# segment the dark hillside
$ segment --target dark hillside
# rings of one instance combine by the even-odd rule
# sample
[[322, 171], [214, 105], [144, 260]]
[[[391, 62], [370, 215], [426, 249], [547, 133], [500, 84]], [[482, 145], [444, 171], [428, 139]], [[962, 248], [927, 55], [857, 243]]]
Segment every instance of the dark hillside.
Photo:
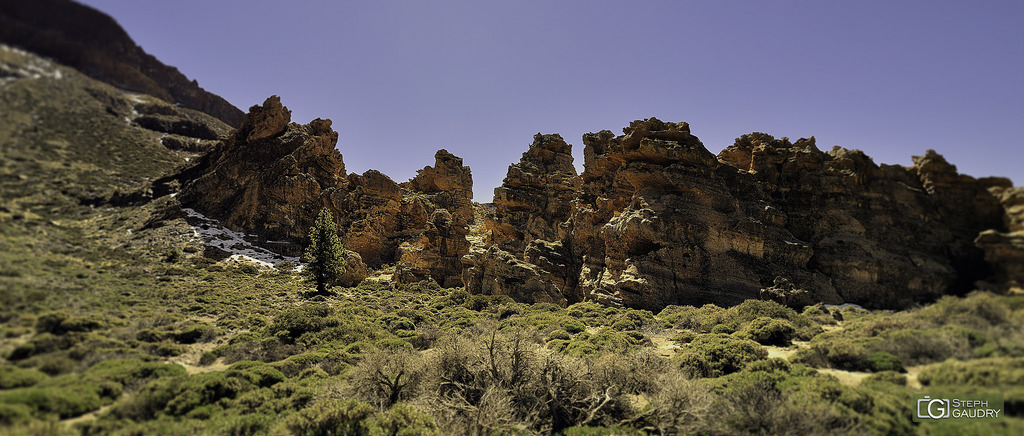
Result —
[[150, 94], [171, 103], [175, 103], [212, 115], [233, 126], [241, 125], [245, 114], [222, 98], [200, 88], [196, 82], [189, 80], [175, 68], [165, 65], [139, 47], [114, 19], [96, 10], [69, 0], [0, 0], [0, 42], [20, 47], [75, 68], [89, 76], [129, 91]]

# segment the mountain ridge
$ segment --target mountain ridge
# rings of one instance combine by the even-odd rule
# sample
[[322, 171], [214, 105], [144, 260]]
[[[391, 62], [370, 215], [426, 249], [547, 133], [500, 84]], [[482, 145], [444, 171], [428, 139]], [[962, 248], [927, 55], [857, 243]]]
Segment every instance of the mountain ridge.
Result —
[[168, 102], [175, 103], [209, 114], [236, 128], [244, 118], [244, 113], [224, 99], [201, 88], [195, 80], [190, 80], [175, 68], [164, 64], [138, 46], [113, 18], [88, 6], [69, 0], [0, 0], [0, 41], [53, 59], [78, 70], [89, 76], [129, 91], [149, 94]]

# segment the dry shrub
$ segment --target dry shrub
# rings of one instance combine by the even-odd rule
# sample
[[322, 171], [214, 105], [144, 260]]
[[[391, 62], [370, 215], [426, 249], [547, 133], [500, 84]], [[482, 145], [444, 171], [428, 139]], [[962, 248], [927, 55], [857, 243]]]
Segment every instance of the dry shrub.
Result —
[[[428, 366], [430, 370], [419, 403], [437, 419], [440, 428], [447, 434], [481, 435], [532, 432], [552, 434], [575, 425], [597, 425], [614, 424], [631, 412], [618, 380], [628, 380], [621, 369], [607, 363], [595, 363], [543, 350], [538, 344], [536, 332], [506, 332], [483, 326], [475, 329], [468, 329], [464, 335], [442, 339], [436, 353], [431, 355]], [[601, 375], [592, 371], [597, 367], [603, 367]]]
[[690, 379], [678, 369], [672, 369], [657, 376], [657, 389], [651, 391], [650, 406], [646, 411], [633, 418], [630, 423], [648, 432], [655, 432], [659, 434], [695, 434], [715, 432], [715, 419], [720, 415], [716, 405], [719, 401], [716, 394], [706, 385], [698, 381]]
[[406, 400], [418, 394], [426, 369], [423, 359], [419, 354], [407, 349], [396, 349], [392, 348], [366, 354], [354, 368], [351, 381], [351, 387], [355, 396], [375, 406], [381, 410], [385, 410], [402, 400]]

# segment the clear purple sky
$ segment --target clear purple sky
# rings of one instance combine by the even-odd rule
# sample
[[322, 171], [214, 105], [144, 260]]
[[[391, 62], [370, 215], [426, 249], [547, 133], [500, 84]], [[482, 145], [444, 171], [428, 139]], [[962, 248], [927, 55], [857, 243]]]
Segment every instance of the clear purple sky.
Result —
[[654, 116], [666, 121], [684, 121], [714, 154], [742, 134], [756, 131], [793, 138], [815, 136], [822, 151], [836, 145], [863, 150], [878, 163], [911, 164], [910, 157], [934, 148], [963, 172], [977, 177], [995, 175], [1024, 180], [1024, 1], [991, 1], [632, 1], [349, 1], [87, 0], [83, 2], [112, 15], [145, 50], [244, 110], [276, 93], [293, 112], [293, 122], [330, 117], [340, 135], [339, 146], [349, 171], [380, 170], [401, 182], [432, 161], [435, 150], [446, 147], [473, 168], [476, 201], [488, 202], [511, 162], [517, 162], [537, 132], [561, 134], [572, 145], [577, 167], [582, 168], [582, 133], [608, 129], [617, 133], [632, 120]]

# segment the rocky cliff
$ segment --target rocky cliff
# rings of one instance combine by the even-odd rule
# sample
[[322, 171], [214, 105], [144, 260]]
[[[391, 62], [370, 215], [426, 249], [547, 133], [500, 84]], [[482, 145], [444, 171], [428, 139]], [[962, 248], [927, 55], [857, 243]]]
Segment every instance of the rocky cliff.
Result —
[[292, 255], [300, 254], [308, 230], [320, 209], [326, 207], [335, 213], [345, 246], [360, 256], [352, 262], [376, 268], [386, 264], [395, 264], [397, 281], [410, 282], [431, 278], [447, 286], [459, 286], [461, 278], [461, 257], [468, 253], [468, 226], [473, 217], [472, 175], [459, 158], [443, 150], [437, 151], [435, 165], [425, 167], [409, 182], [398, 184], [382, 173], [372, 170], [361, 175], [347, 174], [341, 153], [336, 149], [338, 134], [332, 129], [330, 120], [317, 119], [305, 125], [291, 123], [291, 112], [274, 95], [261, 104], [252, 107], [241, 126], [194, 165], [160, 184], [181, 183], [179, 198], [183, 206], [193, 208], [235, 230], [243, 230], [271, 248]]
[[126, 32], [112, 18], [97, 10], [70, 0], [0, 0], [0, 41], [58, 61], [96, 79], [129, 91], [148, 94], [172, 104], [176, 103], [211, 115], [236, 128], [244, 118], [244, 113], [220, 97], [204, 90], [194, 81], [189, 80], [175, 68], [165, 65], [136, 45]]
[[1020, 194], [1006, 179], [965, 177], [933, 150], [914, 158], [914, 166], [877, 165], [860, 151], [836, 147], [824, 153], [811, 137], [793, 142], [760, 133], [745, 134], [716, 156], [707, 150], [685, 123], [667, 123], [653, 118], [631, 122], [619, 136], [607, 130], [584, 135], [584, 173], [576, 174], [570, 147], [559, 135], [537, 135], [519, 162], [511, 165], [491, 207], [472, 203], [472, 174], [459, 158], [443, 150], [410, 181], [398, 184], [377, 171], [347, 175], [329, 119], [302, 125], [290, 123], [290, 112], [273, 96], [261, 106], [253, 106], [241, 126], [192, 167], [175, 176], [182, 185], [180, 201], [281, 251], [297, 253], [317, 210], [326, 206], [336, 214], [345, 244], [372, 268], [394, 263], [394, 280], [401, 284], [430, 278], [447, 287], [464, 285], [472, 293], [508, 295], [519, 301], [564, 304], [587, 300], [656, 310], [669, 304], [734, 304], [750, 298], [771, 298], [796, 307], [814, 303], [855, 303], [870, 307], [897, 308], [972, 289], [980, 279], [1015, 285], [1021, 282]]
[[655, 310], [669, 304], [733, 304], [748, 298], [773, 298], [792, 305], [850, 302], [872, 307], [900, 307], [973, 288], [975, 281], [989, 276], [993, 265], [1006, 276], [1017, 277], [1019, 260], [1000, 261], [1017, 246], [1009, 234], [974, 239], [986, 229], [1005, 229], [1003, 218], [1006, 207], [993, 192], [1010, 187], [1008, 179], [977, 179], [962, 175], [932, 150], [916, 159], [913, 168], [876, 164], [860, 151], [835, 148], [825, 153], [817, 148], [813, 137], [792, 142], [758, 133], [743, 136], [717, 156], [707, 150], [684, 123], [665, 123], [653, 118], [631, 123], [618, 137], [608, 130], [583, 136], [585, 169], [578, 180], [564, 163], [572, 160], [556, 138], [539, 135], [519, 165], [513, 165], [502, 187], [496, 189], [496, 211], [490, 223], [490, 245], [467, 257], [466, 285], [471, 292], [506, 294], [521, 300], [570, 303], [587, 299]]

